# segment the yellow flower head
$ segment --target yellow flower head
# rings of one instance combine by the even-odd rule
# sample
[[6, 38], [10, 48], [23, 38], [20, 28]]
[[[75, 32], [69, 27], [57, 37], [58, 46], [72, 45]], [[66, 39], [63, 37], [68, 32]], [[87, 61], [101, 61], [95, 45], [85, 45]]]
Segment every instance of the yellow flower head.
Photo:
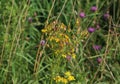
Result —
[[71, 74], [68, 78], [69, 81], [75, 80], [74, 76], [71, 76]]
[[44, 33], [48, 32], [47, 31], [47, 29], [42, 29], [41, 31]]
[[79, 26], [80, 24], [80, 19], [78, 17], [76, 20], [76, 25]]
[[66, 58], [66, 55], [64, 54], [63, 53], [62, 57]]
[[62, 77], [61, 79], [61, 83], [62, 82], [65, 84], [69, 83], [68, 82], [68, 80], [67, 79]]
[[59, 38], [55, 38], [55, 41], [58, 42], [61, 40]]
[[66, 30], [66, 26], [62, 23], [60, 25], [61, 29]]
[[76, 58], [76, 54], [72, 54], [72, 58], [76, 59], [74, 58]]
[[68, 72], [65, 72], [66, 77], [67, 76], [71, 76], [71, 72], [70, 71], [66, 71]]
[[53, 79], [57, 82], [60, 82], [61, 81], [61, 77], [60, 76], [57, 76]]
[[69, 83], [68, 82], [68, 80], [66, 78], [59, 76], [58, 76], [53, 79], [57, 82], [55, 83], [61, 82], [65, 84]]

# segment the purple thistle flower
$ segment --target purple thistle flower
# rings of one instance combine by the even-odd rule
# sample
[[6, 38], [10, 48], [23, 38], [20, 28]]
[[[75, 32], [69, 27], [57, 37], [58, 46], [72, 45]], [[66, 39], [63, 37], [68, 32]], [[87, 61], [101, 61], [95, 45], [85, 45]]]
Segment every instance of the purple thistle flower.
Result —
[[91, 11], [95, 12], [96, 10], [97, 12], [97, 7], [96, 6], [92, 6], [91, 9]]
[[45, 44], [45, 40], [41, 40], [40, 43], [40, 45], [44, 46]]
[[67, 55], [66, 58], [69, 62], [71, 60], [71, 56], [69, 55]]
[[93, 48], [95, 50], [100, 50], [101, 48], [101, 46], [99, 45], [94, 45]]
[[32, 23], [32, 17], [29, 17], [28, 20], [28, 22]]
[[79, 16], [82, 18], [85, 18], [85, 13], [83, 12], [81, 12]]
[[95, 28], [91, 27], [89, 27], [88, 30], [89, 33], [91, 33], [95, 31]]
[[102, 61], [102, 60], [99, 56], [97, 59], [98, 64], [99, 63], [103, 62]]
[[108, 19], [110, 15], [107, 13], [106, 12], [103, 16], [106, 21]]

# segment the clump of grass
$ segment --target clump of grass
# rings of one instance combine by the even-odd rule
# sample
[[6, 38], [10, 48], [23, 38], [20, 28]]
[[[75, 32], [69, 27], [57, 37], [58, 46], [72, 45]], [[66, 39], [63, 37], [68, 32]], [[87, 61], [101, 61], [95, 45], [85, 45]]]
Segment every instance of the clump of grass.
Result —
[[120, 52], [119, 54], [120, 48], [120, 32], [119, 25], [120, 25], [118, 17], [120, 15], [118, 7], [120, 5], [116, 4], [120, 1], [115, 0], [111, 1], [105, 0], [106, 1], [80, 0], [82, 1], [74, 0], [60, 0], [35, 0], [37, 1], [31, 0], [22, 1], [10, 0], [6, 2], [2, 0], [0, 2], [0, 32], [1, 30], [0, 37], [0, 50], [1, 48], [0, 55], [0, 83], [5, 84], [87, 84], [112, 83], [118, 83], [120, 82], [119, 78], [120, 70], [119, 66], [120, 62]]

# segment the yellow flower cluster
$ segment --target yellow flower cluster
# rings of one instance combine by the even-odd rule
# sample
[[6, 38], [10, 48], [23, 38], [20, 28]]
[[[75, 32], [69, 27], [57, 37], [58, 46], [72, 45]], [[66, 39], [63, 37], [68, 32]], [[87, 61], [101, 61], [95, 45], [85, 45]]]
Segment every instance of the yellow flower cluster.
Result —
[[62, 54], [62, 57], [65, 58], [68, 56], [71, 56], [74, 60], [76, 58], [75, 49], [74, 48], [70, 50], [71, 52], [66, 53], [68, 54]]
[[48, 33], [53, 31], [53, 30], [57, 31], [55, 30], [64, 30], [65, 31], [66, 30], [66, 26], [62, 23], [59, 23], [55, 21], [52, 22], [45, 27], [45, 28], [41, 30], [43, 33]]
[[53, 79], [57, 82], [55, 83], [61, 82], [65, 84], [69, 83], [67, 82], [69, 81], [65, 78], [60, 76], [57, 76]]
[[74, 76], [72, 76], [70, 71], [68, 71], [64, 73], [65, 76], [64, 77], [58, 76], [57, 76], [53, 79], [57, 82], [56, 83], [60, 82], [66, 84], [71, 81], [75, 80]]
[[60, 42], [60, 39], [56, 37], [51, 36], [50, 39], [50, 41]]
[[74, 60], [76, 58], [76, 54], [74, 53], [70, 54], [70, 53], [66, 54], [63, 54], [62, 57], [65, 58], [67, 57], [65, 56], [71, 56]]
[[49, 24], [43, 29], [42, 28], [42, 32], [46, 35], [47, 38], [46, 38], [48, 42], [48, 44], [50, 48], [50, 50], [51, 48], [53, 52], [52, 53], [56, 55], [54, 56], [61, 56], [65, 58], [67, 57], [65, 56], [69, 56], [68, 55], [72, 57], [72, 58], [76, 58], [75, 50], [74, 49], [75, 45], [73, 45], [73, 41], [74, 41], [71, 36], [70, 33], [69, 34], [71, 28], [65, 26], [63, 23], [57, 22], [53, 21], [55, 22], [52, 22]]
[[45, 27], [45, 28], [41, 30], [43, 33], [47, 33], [51, 32], [55, 24], [55, 22], [53, 22], [51, 23]]
[[58, 42], [62, 42], [62, 44], [65, 43], [70, 42], [70, 39], [68, 35], [64, 34], [61, 32], [62, 33], [58, 33], [54, 35], [50, 36], [49, 40], [52, 41]]

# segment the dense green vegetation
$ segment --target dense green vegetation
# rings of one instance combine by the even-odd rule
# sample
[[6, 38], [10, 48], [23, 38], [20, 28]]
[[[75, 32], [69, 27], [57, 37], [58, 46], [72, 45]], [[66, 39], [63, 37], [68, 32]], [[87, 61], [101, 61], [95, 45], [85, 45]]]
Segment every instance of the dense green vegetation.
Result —
[[119, 84], [120, 82], [120, 22], [120, 0], [0, 0], [0, 84]]

